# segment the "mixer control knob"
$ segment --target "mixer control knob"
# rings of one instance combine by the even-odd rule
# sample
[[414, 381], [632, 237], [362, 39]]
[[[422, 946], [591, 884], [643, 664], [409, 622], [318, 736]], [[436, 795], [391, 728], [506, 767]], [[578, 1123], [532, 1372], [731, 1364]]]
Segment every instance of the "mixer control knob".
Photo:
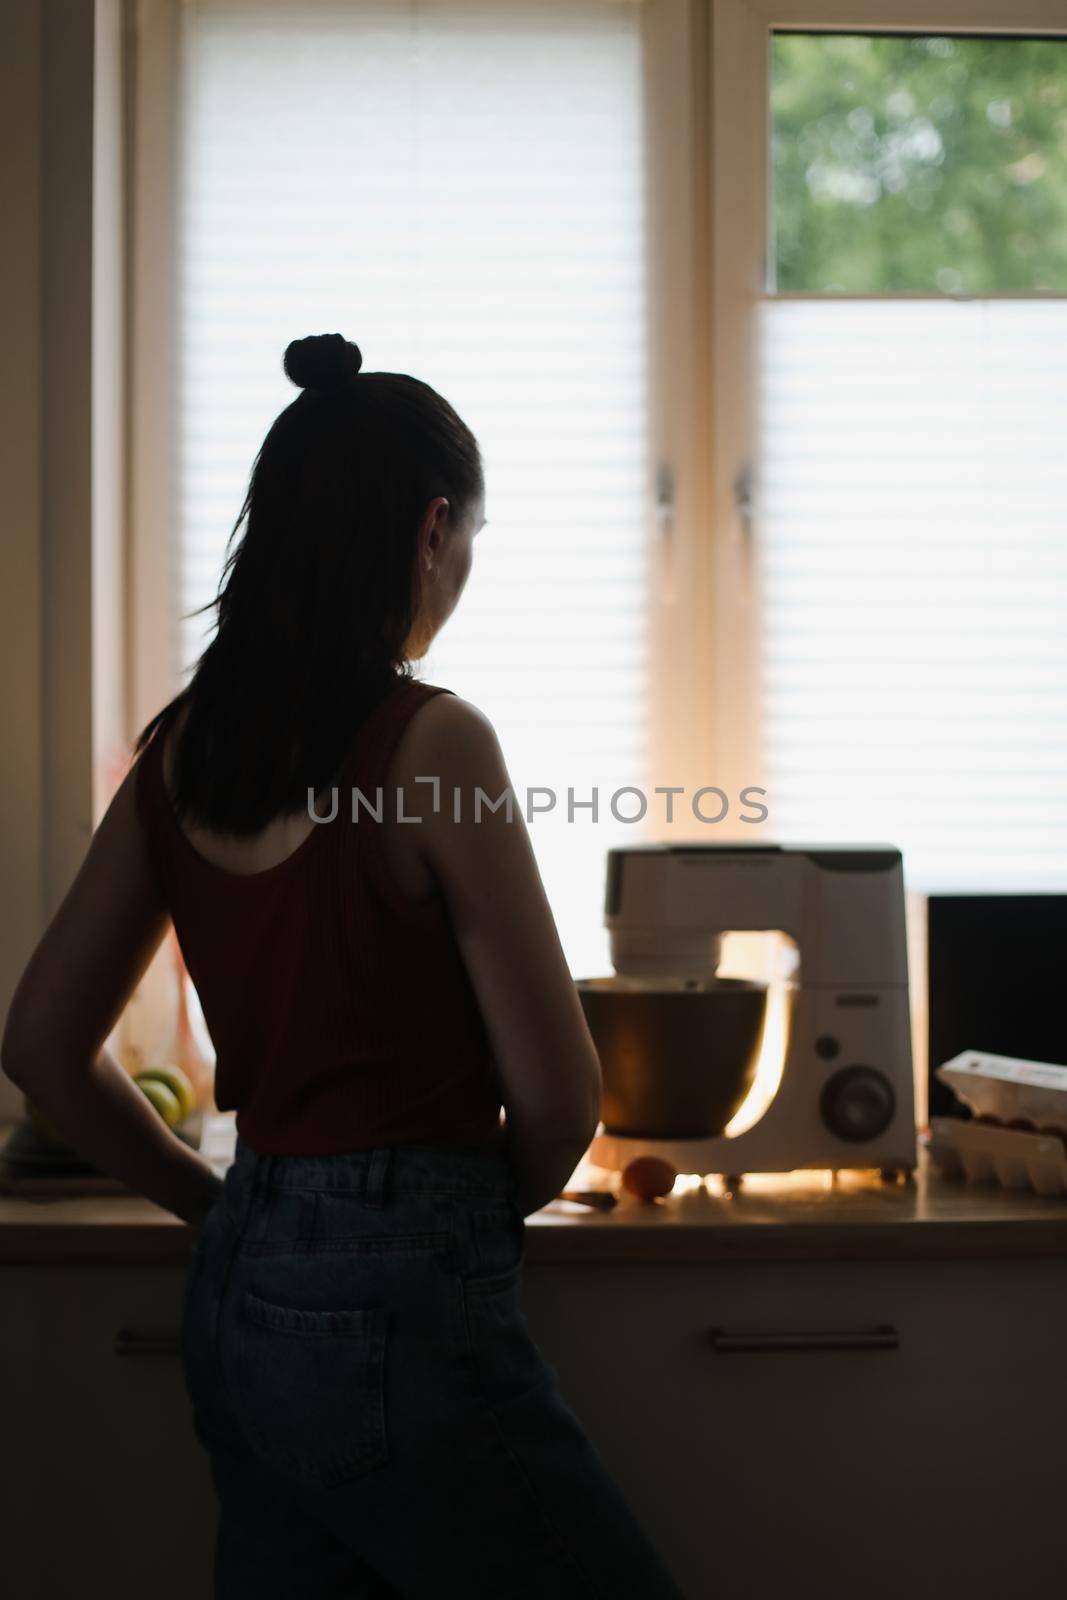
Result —
[[868, 1066], [852, 1065], [838, 1071], [831, 1076], [825, 1085], [821, 1096], [820, 1107], [823, 1120], [833, 1134], [844, 1141], [859, 1142], [874, 1139], [888, 1127], [895, 1113], [896, 1099], [892, 1084], [882, 1073]]

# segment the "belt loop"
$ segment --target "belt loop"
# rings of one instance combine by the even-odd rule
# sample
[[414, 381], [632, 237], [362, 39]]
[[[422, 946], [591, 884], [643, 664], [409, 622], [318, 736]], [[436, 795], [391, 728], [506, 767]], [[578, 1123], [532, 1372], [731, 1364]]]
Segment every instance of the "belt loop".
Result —
[[381, 1208], [384, 1203], [391, 1156], [391, 1150], [387, 1148], [378, 1148], [371, 1152], [368, 1166], [364, 1192], [364, 1202], [368, 1207]]

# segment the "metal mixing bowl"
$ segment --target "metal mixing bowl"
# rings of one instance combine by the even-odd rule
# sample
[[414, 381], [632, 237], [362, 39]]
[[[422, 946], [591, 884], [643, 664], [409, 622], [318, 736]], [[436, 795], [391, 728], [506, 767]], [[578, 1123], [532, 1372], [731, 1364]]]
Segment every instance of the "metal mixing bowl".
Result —
[[578, 981], [577, 988], [602, 1067], [603, 1087], [601, 1114], [607, 1133], [646, 1138], [706, 1138], [720, 1135], [745, 1100], [755, 1076], [766, 1005], [766, 985], [739, 979], [682, 980], [605, 977]]

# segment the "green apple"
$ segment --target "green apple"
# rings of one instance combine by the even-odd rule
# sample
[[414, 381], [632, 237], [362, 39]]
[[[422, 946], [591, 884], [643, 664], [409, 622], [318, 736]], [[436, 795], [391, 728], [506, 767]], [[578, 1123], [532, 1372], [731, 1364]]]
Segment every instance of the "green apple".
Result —
[[170, 1128], [176, 1128], [182, 1119], [181, 1103], [175, 1093], [167, 1085], [156, 1078], [138, 1075], [134, 1081]]
[[196, 1094], [193, 1084], [181, 1068], [171, 1063], [165, 1063], [160, 1065], [148, 1067], [136, 1074], [135, 1081], [143, 1086], [146, 1081], [153, 1081], [162, 1084], [173, 1094], [178, 1101], [180, 1109], [180, 1121], [184, 1122], [196, 1108]]

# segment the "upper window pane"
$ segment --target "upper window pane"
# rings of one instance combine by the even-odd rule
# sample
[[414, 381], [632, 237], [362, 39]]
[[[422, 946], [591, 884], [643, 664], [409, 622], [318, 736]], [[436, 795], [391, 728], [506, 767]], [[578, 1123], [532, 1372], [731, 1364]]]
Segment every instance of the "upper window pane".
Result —
[[866, 293], [916, 292], [975, 295], [991, 292], [1067, 291], [1067, 40], [782, 33], [774, 35], [772, 56], [773, 286], [783, 292]]

